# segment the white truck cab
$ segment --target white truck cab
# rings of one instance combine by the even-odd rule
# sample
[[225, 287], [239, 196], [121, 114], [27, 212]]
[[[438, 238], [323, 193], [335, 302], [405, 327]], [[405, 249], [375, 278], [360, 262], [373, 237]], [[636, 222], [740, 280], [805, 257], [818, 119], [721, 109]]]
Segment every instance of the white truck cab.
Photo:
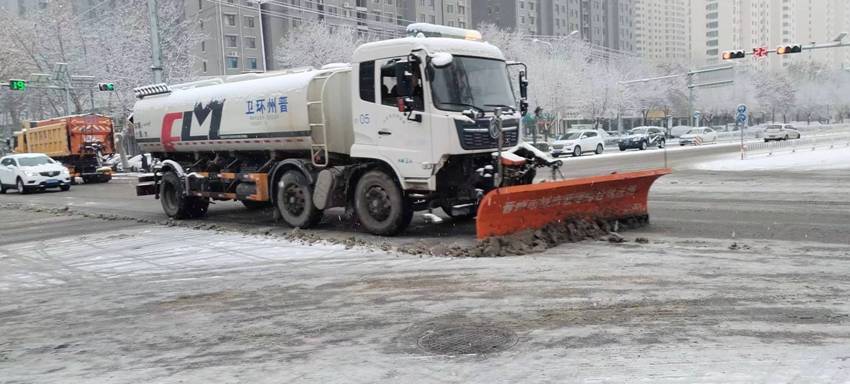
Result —
[[499, 49], [487, 43], [452, 38], [432, 37], [409, 37], [366, 44], [355, 50], [352, 92], [355, 140], [351, 148], [351, 157], [378, 158], [390, 165], [403, 177], [400, 181], [405, 189], [433, 191], [437, 189], [436, 175], [451, 155], [482, 153], [491, 153], [498, 145], [490, 123], [497, 108], [503, 110], [503, 146], [509, 147], [517, 144], [519, 136], [520, 107], [515, 99], [504, 58]]

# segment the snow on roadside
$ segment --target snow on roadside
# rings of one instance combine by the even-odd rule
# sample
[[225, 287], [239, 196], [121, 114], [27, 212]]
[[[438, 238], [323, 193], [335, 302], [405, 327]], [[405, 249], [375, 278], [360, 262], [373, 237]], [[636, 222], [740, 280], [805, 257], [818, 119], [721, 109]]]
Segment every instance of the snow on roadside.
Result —
[[803, 171], [850, 169], [850, 149], [845, 148], [826, 150], [787, 152], [770, 155], [753, 155], [743, 160], [739, 158], [729, 158], [721, 160], [716, 160], [695, 164], [692, 168], [704, 170], [725, 171], [749, 171], [772, 170]]

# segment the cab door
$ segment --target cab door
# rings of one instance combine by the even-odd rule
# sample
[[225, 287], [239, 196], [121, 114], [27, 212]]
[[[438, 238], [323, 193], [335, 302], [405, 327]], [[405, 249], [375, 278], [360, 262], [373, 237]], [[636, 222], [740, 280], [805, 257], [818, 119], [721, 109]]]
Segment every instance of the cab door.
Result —
[[[426, 110], [425, 96], [427, 92], [420, 65], [416, 67], [413, 75], [416, 80], [413, 90], [413, 110], [409, 115], [399, 111], [398, 100], [400, 96], [395, 67], [396, 62], [407, 60], [407, 56], [386, 58], [359, 64], [358, 74], [361, 89], [355, 105], [355, 144], [352, 148], [352, 156], [381, 159], [388, 163], [398, 172], [401, 179], [428, 179], [431, 175], [431, 169], [426, 165], [432, 162], [431, 120]], [[371, 85], [372, 89], [363, 90]]]

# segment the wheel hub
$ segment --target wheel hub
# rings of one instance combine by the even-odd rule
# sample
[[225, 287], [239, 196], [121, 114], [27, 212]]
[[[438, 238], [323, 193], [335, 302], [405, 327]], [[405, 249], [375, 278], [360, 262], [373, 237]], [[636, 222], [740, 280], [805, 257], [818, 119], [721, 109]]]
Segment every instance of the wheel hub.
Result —
[[372, 186], [367, 190], [366, 197], [367, 206], [370, 217], [371, 216], [377, 220], [382, 221], [389, 217], [391, 209], [390, 198], [386, 191], [381, 186]]
[[300, 215], [304, 211], [305, 203], [304, 193], [303, 189], [298, 186], [294, 185], [290, 185], [285, 188], [284, 194], [284, 201], [286, 202], [285, 207], [288, 212], [294, 215]]

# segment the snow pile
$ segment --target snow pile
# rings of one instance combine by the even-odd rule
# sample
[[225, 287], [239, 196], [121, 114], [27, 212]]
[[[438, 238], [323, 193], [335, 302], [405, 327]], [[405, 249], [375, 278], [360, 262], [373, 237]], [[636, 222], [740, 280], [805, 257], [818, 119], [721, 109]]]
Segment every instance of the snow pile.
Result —
[[718, 160], [696, 164], [694, 168], [703, 170], [726, 171], [751, 171], [768, 170], [805, 171], [850, 169], [850, 147], [837, 149], [812, 151], [805, 150], [768, 155], [751, 156], [743, 160], [739, 158]]

